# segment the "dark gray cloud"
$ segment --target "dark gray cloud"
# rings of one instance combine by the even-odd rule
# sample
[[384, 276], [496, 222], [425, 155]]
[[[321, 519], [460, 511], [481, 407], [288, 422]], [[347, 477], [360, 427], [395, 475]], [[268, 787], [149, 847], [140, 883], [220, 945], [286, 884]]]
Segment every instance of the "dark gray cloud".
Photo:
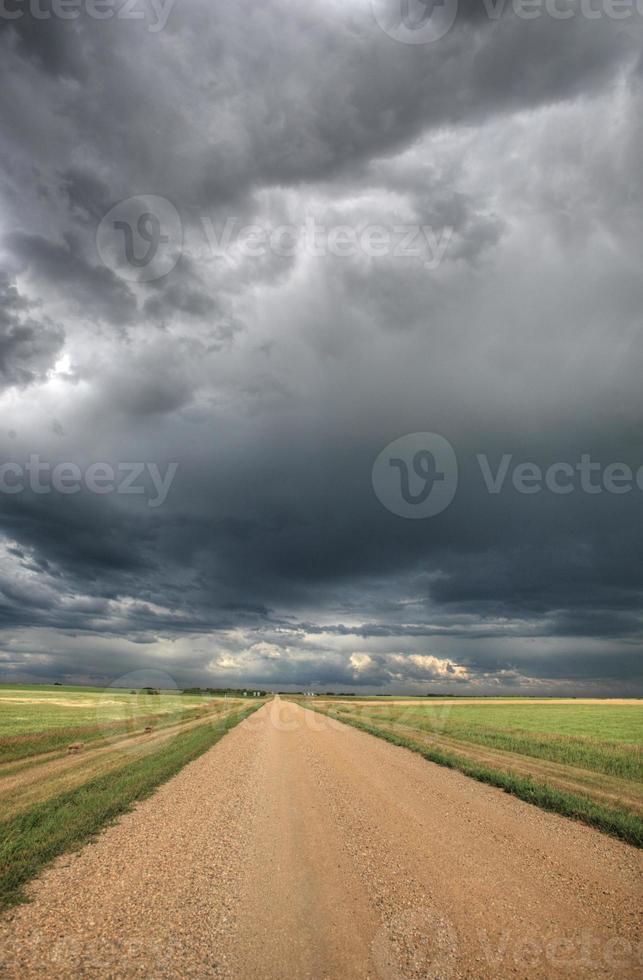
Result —
[[33, 235], [15, 231], [7, 236], [5, 246], [20, 264], [20, 271], [31, 271], [44, 283], [65, 290], [75, 298], [82, 308], [82, 315], [92, 320], [98, 317], [105, 317], [119, 324], [130, 320], [135, 313], [136, 305], [128, 287], [104, 266], [91, 264], [85, 256], [81, 241], [70, 233], [66, 233], [64, 243], [53, 242], [40, 235]]
[[[576, 464], [582, 458], [641, 467], [642, 284], [639, 267], [643, 233], [640, 159], [643, 139], [638, 22], [522, 20], [508, 8], [494, 21], [479, 4], [461, 3], [455, 27], [432, 45], [404, 45], [381, 31], [366, 0], [216, 4], [192, 0], [174, 6], [163, 30], [151, 31], [152, 6], [143, 21], [21, 18], [0, 22], [1, 179], [0, 381], [2, 388], [1, 462], [24, 468], [34, 454], [49, 465], [146, 467], [143, 493], [41, 490], [0, 491], [0, 660], [5, 676], [110, 681], [139, 668], [165, 670], [180, 684], [244, 682], [343, 689], [641, 693], [642, 493], [520, 493], [511, 482], [514, 464]], [[446, 511], [426, 520], [405, 520], [383, 508], [370, 483], [373, 462], [386, 445], [407, 433], [429, 431], [449, 439], [460, 462], [457, 497]], [[184, 241], [180, 260], [166, 274], [147, 283], [103, 263], [96, 239], [99, 224], [119, 201], [142, 195], [165, 196], [180, 216]], [[484, 453], [494, 471], [508, 454], [512, 467], [500, 493], [489, 494], [476, 457]], [[150, 506], [154, 483], [179, 466], [160, 506]], [[369, 229], [389, 244], [369, 251]], [[304, 234], [312, 221], [318, 232], [314, 248]]]
[[21, 297], [15, 283], [9, 274], [0, 270], [0, 383], [4, 386], [27, 386], [45, 378], [53, 365], [64, 344], [64, 330], [46, 318], [39, 320], [34, 314], [34, 304]]

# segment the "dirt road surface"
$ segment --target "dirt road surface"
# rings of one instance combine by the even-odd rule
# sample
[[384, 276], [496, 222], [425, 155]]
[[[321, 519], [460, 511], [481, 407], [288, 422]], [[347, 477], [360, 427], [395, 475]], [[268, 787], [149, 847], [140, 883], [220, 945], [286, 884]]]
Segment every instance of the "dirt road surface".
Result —
[[253, 715], [80, 853], [59, 859], [29, 890], [32, 903], [14, 910], [0, 921], [0, 977], [5, 978], [202, 978], [289, 980], [400, 980], [404, 978], [472, 978], [643, 977], [640, 917], [643, 861], [638, 850], [427, 762], [417, 755], [278, 699]]

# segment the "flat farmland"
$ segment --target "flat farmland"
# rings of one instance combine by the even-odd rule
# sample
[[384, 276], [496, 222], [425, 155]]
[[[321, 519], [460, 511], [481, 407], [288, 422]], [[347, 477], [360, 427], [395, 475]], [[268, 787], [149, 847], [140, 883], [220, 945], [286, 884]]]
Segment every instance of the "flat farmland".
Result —
[[0, 917], [0, 975], [7, 980], [87, 978], [214, 978], [218, 980], [438, 980], [586, 980], [640, 980], [643, 963], [640, 922], [642, 851], [591, 827], [537, 807], [448, 767], [430, 764], [421, 755], [292, 702], [275, 697], [74, 855], [63, 855], [26, 887], [28, 902]]
[[114, 689], [3, 686], [0, 690], [0, 908], [19, 900], [24, 884], [52, 858], [85, 842], [106, 824], [216, 743], [229, 729], [264, 702], [248, 698], [216, 698], [171, 692], [129, 691]]
[[643, 842], [643, 702], [635, 700], [455, 699], [347, 699], [317, 698], [301, 702], [328, 716], [417, 751], [426, 758], [502, 788], [526, 800], [583, 821], [640, 846]]

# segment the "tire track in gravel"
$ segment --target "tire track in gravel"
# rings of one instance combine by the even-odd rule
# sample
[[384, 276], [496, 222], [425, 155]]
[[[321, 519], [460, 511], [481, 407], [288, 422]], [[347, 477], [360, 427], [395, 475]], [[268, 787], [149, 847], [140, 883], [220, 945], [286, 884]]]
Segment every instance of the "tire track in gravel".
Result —
[[641, 854], [629, 846], [430, 763], [414, 754], [278, 698], [261, 709], [75, 857], [61, 859], [29, 890], [34, 901], [0, 922], [0, 977], [219, 977], [228, 980], [398, 980], [402, 978], [643, 977], [640, 941]]

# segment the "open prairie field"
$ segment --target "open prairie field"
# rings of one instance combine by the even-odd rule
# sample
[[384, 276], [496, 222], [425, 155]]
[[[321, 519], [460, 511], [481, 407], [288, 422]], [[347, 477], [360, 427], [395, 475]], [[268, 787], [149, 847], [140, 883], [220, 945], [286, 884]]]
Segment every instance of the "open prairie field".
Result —
[[33, 755], [35, 751], [46, 751], [66, 744], [68, 735], [72, 737], [82, 735], [85, 741], [103, 737], [108, 734], [128, 733], [141, 724], [145, 727], [149, 721], [164, 722], [181, 719], [206, 704], [208, 699], [174, 692], [160, 692], [156, 694], [130, 690], [55, 686], [15, 686], [1, 685], [0, 690], [0, 763], [13, 759]]
[[643, 842], [643, 702], [635, 700], [457, 699], [342, 699], [318, 698], [304, 703], [336, 719], [421, 752], [427, 759], [458, 769], [467, 774], [502, 787], [532, 802], [577, 818], [639, 845]]
[[17, 899], [25, 882], [53, 857], [84, 842], [92, 834], [218, 741], [231, 727], [262, 703], [256, 699], [213, 698], [170, 692], [127, 691], [112, 688], [0, 687], [0, 907]]

